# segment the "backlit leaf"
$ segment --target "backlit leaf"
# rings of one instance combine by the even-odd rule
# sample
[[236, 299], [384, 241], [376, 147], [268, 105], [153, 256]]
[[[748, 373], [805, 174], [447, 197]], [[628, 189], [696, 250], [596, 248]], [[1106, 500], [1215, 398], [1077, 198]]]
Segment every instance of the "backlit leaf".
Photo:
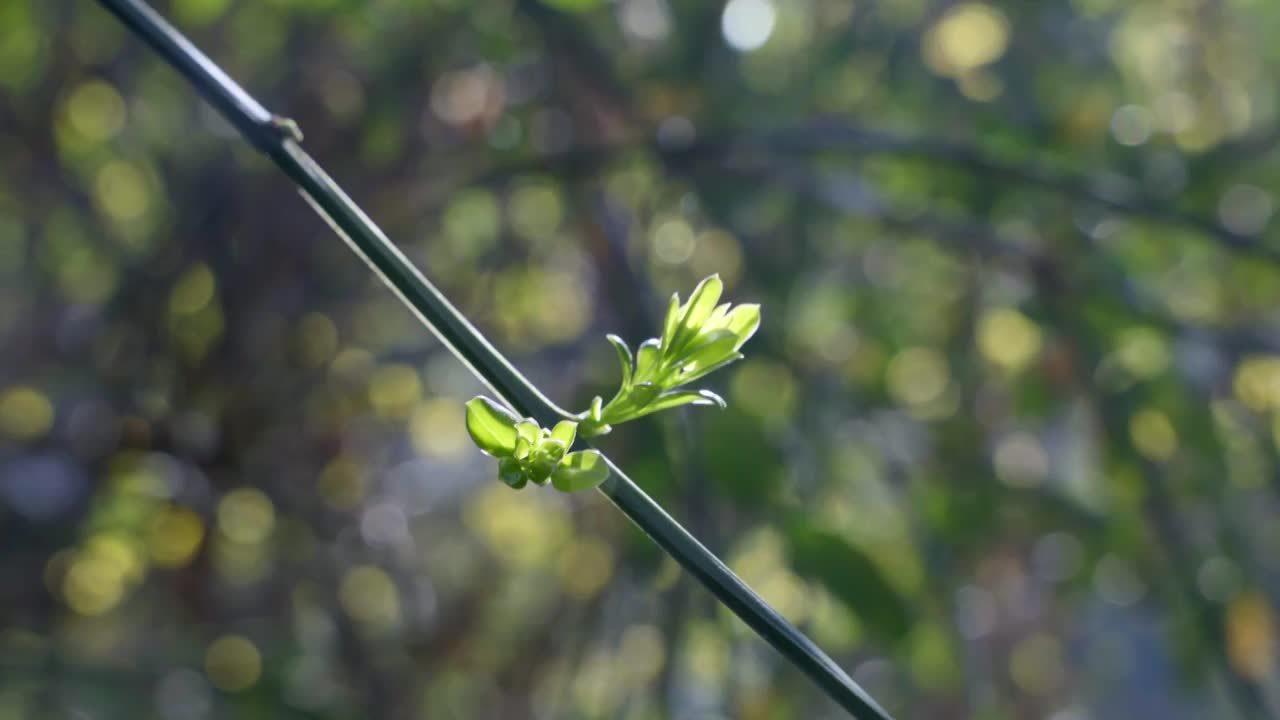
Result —
[[536, 422], [527, 419], [518, 422], [514, 427], [519, 437], [525, 439], [532, 445], [536, 445], [540, 439], [541, 435], [540, 428]]
[[658, 364], [659, 356], [659, 342], [655, 339], [650, 339], [641, 344], [636, 354], [636, 368], [634, 378], [634, 383], [640, 383], [651, 380]]
[[738, 339], [734, 349], [738, 349], [753, 336], [759, 327], [761, 320], [760, 306], [756, 304], [743, 304], [733, 309], [726, 318], [726, 328], [734, 332]]
[[669, 301], [668, 308], [664, 320], [664, 325], [662, 335], [660, 341], [660, 346], [665, 348], [670, 346], [680, 323], [682, 312], [678, 294], [673, 293]]
[[691, 295], [669, 346], [663, 348], [664, 357], [672, 357], [680, 353], [684, 345], [694, 338], [711, 315], [719, 300], [723, 290], [723, 284], [717, 273], [704, 279], [695, 289]]
[[558, 423], [553, 429], [551, 433], [551, 438], [560, 441], [567, 448], [572, 446], [575, 439], [578, 423], [566, 420]]
[[474, 443], [483, 451], [495, 457], [504, 457], [512, 455], [518, 436], [516, 425], [519, 420], [515, 415], [488, 398], [477, 396], [466, 403], [466, 428]]
[[609, 469], [600, 453], [594, 450], [588, 450], [579, 452], [569, 453], [551, 475], [552, 486], [564, 492], [577, 492], [592, 489], [598, 486], [609, 477]]
[[744, 357], [743, 353], [737, 352], [733, 352], [715, 363], [695, 367], [680, 376], [680, 384], [686, 384], [695, 381]]
[[646, 406], [646, 413], [669, 409], [691, 404], [696, 405], [717, 405], [722, 408], [726, 407], [725, 401], [717, 394], [708, 390], [684, 390], [680, 391], [673, 391], [662, 394]]
[[633, 372], [633, 359], [631, 351], [625, 341], [617, 335], [610, 334], [605, 337], [614, 347], [617, 353], [622, 372], [622, 387], [624, 390], [632, 384]]

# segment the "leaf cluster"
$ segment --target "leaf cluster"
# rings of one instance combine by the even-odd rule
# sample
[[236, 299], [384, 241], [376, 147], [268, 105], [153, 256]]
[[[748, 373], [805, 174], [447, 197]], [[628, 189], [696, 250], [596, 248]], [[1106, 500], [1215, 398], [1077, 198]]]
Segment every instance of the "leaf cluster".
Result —
[[606, 336], [617, 352], [622, 372], [622, 386], [606, 405], [599, 396], [594, 399], [590, 410], [580, 416], [584, 438], [608, 433], [612, 425], [631, 420], [662, 410], [688, 405], [725, 405], [725, 401], [711, 390], [680, 389], [745, 356], [739, 350], [760, 326], [760, 310], [757, 304], [718, 304], [724, 286], [718, 275], [712, 275], [701, 282], [682, 305], [678, 294], [672, 294], [664, 322], [662, 336], [643, 341], [634, 355], [624, 340], [615, 335]]
[[531, 482], [541, 486], [548, 482], [561, 491], [573, 492], [595, 488], [608, 477], [607, 464], [596, 450], [569, 452], [577, 436], [592, 437], [609, 433], [614, 425], [682, 405], [726, 405], [721, 397], [707, 389], [683, 389], [689, 384], [744, 357], [740, 350], [760, 326], [760, 310], [757, 304], [719, 304], [724, 285], [717, 274], [701, 281], [684, 304], [673, 293], [666, 313], [661, 337], [645, 340], [633, 354], [624, 340], [614, 334], [607, 337], [617, 352], [622, 371], [621, 387], [607, 404], [599, 395], [593, 399], [590, 409], [547, 430], [530, 418], [520, 418], [486, 397], [476, 397], [467, 403], [466, 427], [477, 447], [499, 460], [499, 475], [503, 482], [518, 489]]
[[466, 404], [466, 427], [472, 439], [481, 450], [499, 460], [499, 477], [506, 484], [517, 490], [529, 483], [544, 485], [548, 482], [561, 491], [574, 492], [595, 488], [609, 476], [607, 466], [598, 450], [569, 452], [577, 433], [578, 423], [570, 420], [562, 421], [549, 431], [531, 419], [521, 419], [488, 398], [476, 397]]

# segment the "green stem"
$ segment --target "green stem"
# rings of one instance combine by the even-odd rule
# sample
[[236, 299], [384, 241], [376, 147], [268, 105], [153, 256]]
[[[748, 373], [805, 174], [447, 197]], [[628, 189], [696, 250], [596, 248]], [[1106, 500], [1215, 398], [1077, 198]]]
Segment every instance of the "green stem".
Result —
[[[424, 276], [299, 145], [296, 126], [268, 112], [142, 0], [98, 0], [108, 10], [170, 63], [259, 150], [270, 157], [294, 182], [311, 205], [437, 337], [508, 405], [546, 427], [573, 416], [560, 408], [528, 381]], [[779, 614], [605, 457], [611, 475], [599, 489], [628, 517], [757, 633], [816, 683], [833, 700], [859, 719], [887, 720], [890, 716], [817, 646]]]

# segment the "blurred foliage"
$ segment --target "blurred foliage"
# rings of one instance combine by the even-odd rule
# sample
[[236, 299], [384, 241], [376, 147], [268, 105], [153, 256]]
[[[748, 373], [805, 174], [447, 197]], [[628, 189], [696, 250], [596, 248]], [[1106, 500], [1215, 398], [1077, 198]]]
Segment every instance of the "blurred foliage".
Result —
[[[602, 336], [648, 337], [670, 294], [718, 271], [730, 297], [767, 308], [750, 357], [711, 382], [730, 409], [644, 419], [604, 439], [618, 463], [901, 718], [1226, 718], [1280, 715], [1276, 607], [1280, 584], [1280, 248], [1272, 230], [1280, 170], [1278, 8], [1258, 0], [1065, 0], [1033, 3], [858, 0], [482, 0], [262, 0], [173, 0], [157, 6], [272, 109], [299, 121], [308, 148], [473, 320], [559, 403], [578, 408], [616, 385], [616, 358]], [[4, 0], [0, 15], [0, 717], [193, 719], [219, 717], [822, 718], [840, 713], [595, 495], [509, 490], [467, 438], [462, 401], [482, 390], [252, 150], [163, 64], [88, 0]]]

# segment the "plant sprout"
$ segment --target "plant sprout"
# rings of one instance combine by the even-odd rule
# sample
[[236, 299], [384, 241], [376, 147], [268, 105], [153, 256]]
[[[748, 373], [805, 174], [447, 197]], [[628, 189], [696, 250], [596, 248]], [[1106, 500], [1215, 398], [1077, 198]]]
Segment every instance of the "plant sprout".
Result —
[[717, 274], [700, 282], [683, 305], [673, 293], [665, 318], [661, 337], [643, 341], [634, 355], [624, 340], [614, 334], [606, 336], [618, 354], [622, 372], [621, 387], [607, 404], [599, 395], [593, 399], [590, 409], [556, 424], [553, 429], [542, 428], [532, 419], [518, 417], [487, 397], [478, 396], [467, 403], [466, 427], [477, 447], [499, 460], [499, 478], [508, 485], [519, 490], [530, 482], [541, 486], [549, 482], [564, 493], [597, 488], [610, 473], [601, 455], [595, 450], [568, 452], [577, 437], [592, 437], [610, 433], [612, 426], [656, 412], [686, 405], [726, 405], [722, 398], [709, 390], [682, 388], [745, 356], [739, 350], [760, 326], [760, 310], [757, 304], [718, 304], [724, 285]]

